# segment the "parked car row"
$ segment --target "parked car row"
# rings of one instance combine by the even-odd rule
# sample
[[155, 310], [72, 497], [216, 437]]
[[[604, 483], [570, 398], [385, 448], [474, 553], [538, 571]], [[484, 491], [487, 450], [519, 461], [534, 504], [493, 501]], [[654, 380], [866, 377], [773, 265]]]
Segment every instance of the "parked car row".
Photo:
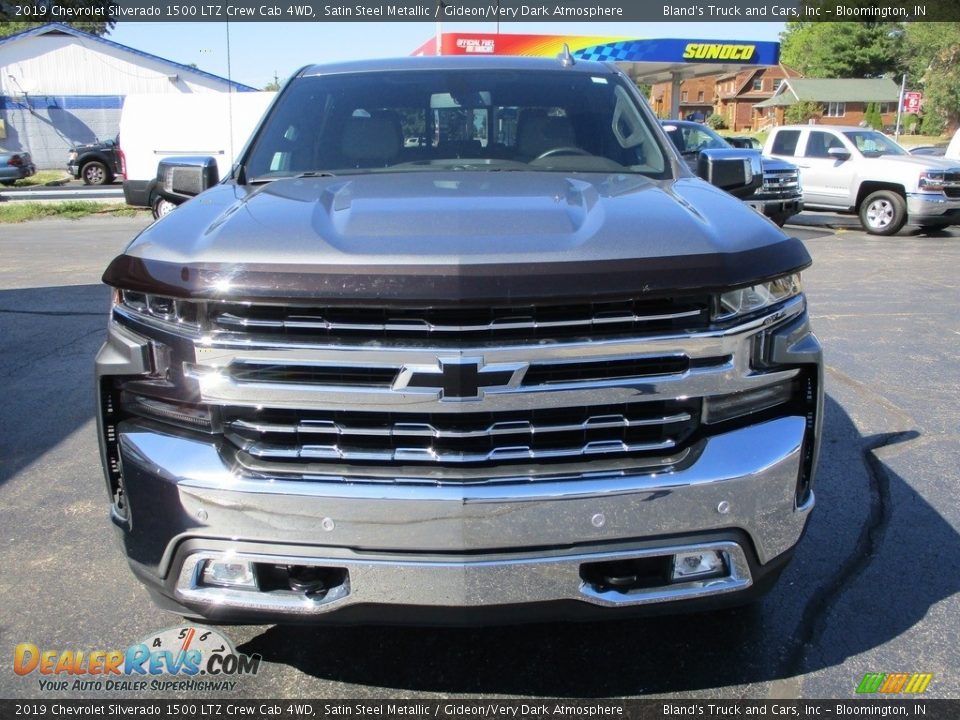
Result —
[[[960, 223], [960, 131], [950, 144], [919, 147], [909, 152], [885, 135], [870, 128], [816, 125], [799, 125], [773, 128], [762, 148], [763, 185], [755, 194], [742, 199], [781, 226], [793, 215], [805, 208], [857, 214], [865, 231], [877, 235], [894, 235], [906, 225], [934, 232]], [[674, 144], [695, 171], [701, 150], [736, 147], [746, 149], [756, 148], [760, 142], [750, 137], [722, 137], [707, 126], [690, 121], [663, 121], [662, 126]]]
[[[763, 146], [756, 138], [745, 136], [723, 137], [704, 124], [688, 120], [662, 121], [664, 131], [695, 173], [701, 151], [734, 148], [759, 151], [763, 175], [762, 186], [743, 200], [780, 226], [805, 208], [857, 214], [864, 229], [870, 234], [893, 235], [907, 225], [933, 231], [960, 224], [960, 131], [951, 142], [916, 147], [908, 151], [878, 131], [859, 127], [808, 125], [774, 127]], [[172, 154], [210, 154], [217, 159], [221, 175], [232, 165], [232, 157], [274, 94], [254, 93], [240, 107], [234, 141], [228, 149], [209, 123], [205, 130], [194, 123], [172, 123], [162, 133], [150, 119], [158, 116], [150, 96], [128, 98], [120, 124], [126, 127], [133, 156], [125, 159], [119, 138], [73, 147], [66, 166], [71, 175], [89, 185], [106, 185], [123, 177], [125, 198], [129, 204], [150, 207], [157, 218], [176, 207], [157, 193], [156, 161]], [[29, 152], [0, 153], [0, 184], [8, 186], [37, 172]], [[183, 97], [180, 103], [214, 103], [202, 115], [226, 112], [222, 99]], [[183, 118], [196, 117], [194, 112], [176, 113]]]

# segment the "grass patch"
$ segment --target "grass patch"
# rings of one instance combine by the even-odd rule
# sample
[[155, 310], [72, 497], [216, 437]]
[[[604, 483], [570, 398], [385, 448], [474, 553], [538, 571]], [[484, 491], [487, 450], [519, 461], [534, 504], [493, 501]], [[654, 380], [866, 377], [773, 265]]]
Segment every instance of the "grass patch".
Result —
[[[908, 149], [914, 147], [925, 145], [937, 145], [943, 143], [947, 143], [951, 140], [949, 136], [910, 135], [901, 133], [899, 143], [904, 147]], [[892, 133], [888, 134], [892, 137]]]
[[27, 187], [45, 185], [69, 180], [70, 176], [66, 171], [60, 170], [40, 170], [30, 177], [19, 179], [14, 183], [13, 187]]
[[102, 216], [133, 217], [149, 211], [128, 206], [124, 204], [109, 204], [86, 201], [66, 201], [62, 202], [17, 202], [0, 204], [0, 223], [17, 223], [46, 218], [61, 218], [76, 219], [92, 215]]

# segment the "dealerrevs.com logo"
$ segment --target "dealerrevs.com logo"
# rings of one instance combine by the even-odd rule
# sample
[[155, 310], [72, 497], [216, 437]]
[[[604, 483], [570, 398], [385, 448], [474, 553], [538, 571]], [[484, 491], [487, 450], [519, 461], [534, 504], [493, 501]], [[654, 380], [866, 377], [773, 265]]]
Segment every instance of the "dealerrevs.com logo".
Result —
[[70, 650], [42, 649], [31, 643], [20, 643], [14, 649], [14, 672], [21, 676], [36, 676], [41, 691], [202, 691], [232, 691], [237, 684], [236, 677], [257, 675], [262, 656], [239, 653], [230, 640], [216, 630], [195, 626], [182, 626], [155, 633], [123, 650]]

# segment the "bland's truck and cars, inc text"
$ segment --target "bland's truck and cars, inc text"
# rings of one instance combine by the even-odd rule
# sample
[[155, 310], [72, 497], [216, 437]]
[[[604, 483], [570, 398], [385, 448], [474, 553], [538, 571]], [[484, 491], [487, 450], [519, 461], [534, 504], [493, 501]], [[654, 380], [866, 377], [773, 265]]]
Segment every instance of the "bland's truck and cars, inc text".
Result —
[[631, 81], [611, 66], [571, 58], [439, 57], [306, 67], [281, 90], [232, 170], [221, 181], [212, 157], [164, 159], [159, 169], [160, 192], [173, 203], [193, 198], [143, 231], [107, 268], [103, 280], [114, 288], [108, 338], [96, 359], [99, 435], [113, 520], [133, 570], [161, 606], [186, 616], [226, 622], [462, 623], [591, 618], [746, 602], [770, 587], [790, 558], [812, 511], [822, 409], [821, 347], [810, 329], [800, 274], [812, 261], [802, 243], [740, 201], [763, 182], [757, 151], [728, 148], [702, 151], [694, 173], [672, 145]]

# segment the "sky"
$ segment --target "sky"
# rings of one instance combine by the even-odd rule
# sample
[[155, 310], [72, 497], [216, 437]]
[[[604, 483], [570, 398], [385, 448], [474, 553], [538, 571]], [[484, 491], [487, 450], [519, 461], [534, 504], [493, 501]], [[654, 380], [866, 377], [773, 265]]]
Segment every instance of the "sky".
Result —
[[[405, 56], [435, 35], [436, 25], [432, 22], [334, 22], [262, 23], [253, 22], [149, 23], [119, 22], [107, 37], [116, 42], [184, 64], [194, 63], [201, 69], [224, 77], [228, 77], [228, 35], [229, 39], [229, 75], [236, 81], [259, 88], [272, 81], [275, 74], [281, 81], [306, 64], [373, 58]], [[650, 38], [674, 37], [707, 40], [777, 41], [784, 23], [699, 23], [678, 21], [658, 23], [610, 23], [602, 22], [556, 23], [500, 23], [500, 33], [533, 34], [582, 34]], [[442, 32], [495, 32], [496, 24], [491, 22], [443, 22]]]

